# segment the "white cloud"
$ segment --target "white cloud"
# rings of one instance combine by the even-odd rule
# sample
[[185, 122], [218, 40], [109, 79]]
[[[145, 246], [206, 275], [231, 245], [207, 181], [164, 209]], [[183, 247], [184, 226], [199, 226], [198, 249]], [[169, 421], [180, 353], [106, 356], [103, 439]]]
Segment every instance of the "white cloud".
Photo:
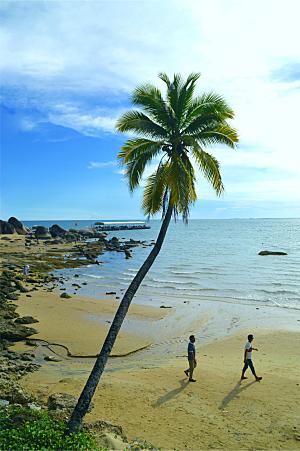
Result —
[[100, 162], [91, 161], [88, 165], [88, 169], [96, 169], [115, 166], [117, 165], [117, 163], [116, 161]]
[[[0, 7], [4, 18], [0, 35], [2, 57], [0, 63], [4, 88], [22, 86], [23, 97], [27, 94], [41, 108], [50, 122], [74, 129], [89, 136], [98, 136], [101, 132], [113, 133], [116, 119], [125, 108], [121, 101], [138, 82], [155, 82], [158, 71], [189, 73], [194, 70], [202, 72], [199, 89], [212, 89], [224, 95], [236, 112], [235, 125], [241, 135], [241, 148], [235, 152], [217, 149], [216, 153], [223, 167], [232, 172], [226, 184], [228, 198], [256, 197], [296, 199], [296, 186], [299, 193], [300, 163], [298, 140], [300, 92], [296, 70], [291, 79], [291, 70], [300, 59], [300, 31], [299, 27], [300, 5], [299, 0], [254, 0], [248, 3], [235, 0], [185, 0], [166, 0], [107, 2], [66, 1], [48, 2], [4, 1]], [[243, 182], [235, 180], [235, 172], [245, 168], [245, 178]], [[258, 171], [263, 169], [272, 180], [262, 180]], [[28, 117], [22, 126], [29, 128], [35, 124]], [[97, 98], [99, 102], [80, 102], [86, 95], [88, 99]]]

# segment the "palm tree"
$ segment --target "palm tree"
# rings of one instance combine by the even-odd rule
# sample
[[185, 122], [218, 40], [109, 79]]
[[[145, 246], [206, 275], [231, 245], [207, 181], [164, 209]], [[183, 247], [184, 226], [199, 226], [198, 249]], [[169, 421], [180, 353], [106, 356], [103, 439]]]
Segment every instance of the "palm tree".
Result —
[[121, 116], [117, 123], [117, 131], [134, 133], [138, 136], [127, 140], [118, 155], [120, 162], [125, 166], [130, 190], [132, 191], [139, 186], [146, 166], [151, 162], [157, 162], [157, 167], [147, 180], [145, 185], [142, 205], [146, 215], [150, 216], [162, 211], [162, 225], [155, 245], [125, 292], [102, 348], [70, 419], [67, 434], [78, 429], [87, 410], [105, 367], [106, 363], [131, 302], [141, 283], [153, 264], [161, 248], [172, 216], [181, 215], [186, 223], [189, 215], [189, 208], [197, 199], [195, 188], [195, 172], [194, 165], [200, 168], [204, 176], [211, 184], [217, 195], [221, 194], [224, 189], [217, 159], [203, 149], [211, 145], [222, 144], [234, 149], [238, 140], [237, 133], [226, 120], [234, 118], [234, 113], [222, 97], [212, 92], [194, 96], [196, 82], [201, 74], [191, 73], [185, 81], [179, 74], [175, 74], [172, 82], [164, 72], [158, 76], [166, 85], [166, 95], [164, 99], [160, 90], [152, 85], [148, 84], [137, 87], [132, 94], [132, 103], [140, 109], [127, 112]]

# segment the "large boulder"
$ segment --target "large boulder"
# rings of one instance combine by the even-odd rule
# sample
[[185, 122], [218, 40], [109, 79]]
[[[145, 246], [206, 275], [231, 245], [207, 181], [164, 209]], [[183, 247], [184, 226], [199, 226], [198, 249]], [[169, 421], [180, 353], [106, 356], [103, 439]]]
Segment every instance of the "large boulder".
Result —
[[47, 239], [51, 238], [51, 236], [49, 232], [49, 229], [43, 226], [36, 226], [35, 231], [35, 237], [39, 239]]
[[25, 235], [28, 233], [28, 229], [23, 225], [21, 221], [14, 217], [10, 217], [8, 221], [8, 223], [12, 225], [15, 229], [16, 232], [21, 235]]
[[0, 220], [0, 234], [12, 234], [16, 233], [16, 231], [13, 225], [6, 221]]
[[55, 224], [51, 226], [49, 230], [52, 237], [54, 238], [59, 237], [63, 237], [67, 232], [66, 230], [61, 227], [57, 224]]

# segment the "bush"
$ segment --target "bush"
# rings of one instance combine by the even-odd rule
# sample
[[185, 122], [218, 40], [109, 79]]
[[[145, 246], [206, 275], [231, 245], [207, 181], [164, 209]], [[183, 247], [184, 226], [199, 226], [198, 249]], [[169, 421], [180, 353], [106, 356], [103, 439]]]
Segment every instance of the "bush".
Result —
[[33, 411], [29, 409], [10, 406], [6, 408], [0, 408], [0, 450], [16, 450], [20, 451], [49, 450], [98, 450], [94, 437], [91, 433], [84, 431], [80, 431], [75, 434], [65, 437], [66, 423], [52, 419], [47, 412], [39, 411]]

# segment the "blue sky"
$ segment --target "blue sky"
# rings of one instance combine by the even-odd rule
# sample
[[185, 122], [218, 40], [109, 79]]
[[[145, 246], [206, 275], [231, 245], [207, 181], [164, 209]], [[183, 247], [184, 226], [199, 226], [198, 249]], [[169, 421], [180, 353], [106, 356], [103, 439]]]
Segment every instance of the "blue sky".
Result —
[[[202, 73], [198, 90], [213, 90], [223, 95], [236, 111], [234, 125], [240, 133], [241, 141], [237, 151], [219, 148], [213, 151], [220, 161], [226, 190], [225, 195], [218, 199], [199, 174], [197, 185], [199, 200], [191, 211], [191, 218], [272, 217], [300, 217], [300, 153], [298, 136], [300, 93], [300, 33], [298, 24], [300, 5], [297, 0], [276, 1], [198, 0], [184, 2], [175, 0], [56, 1], [4, 1], [0, 3], [1, 101], [1, 218], [6, 219], [12, 215], [25, 219], [75, 219], [142, 218], [140, 190], [130, 196], [121, 168], [116, 165], [116, 155], [126, 137], [115, 133], [114, 124], [119, 115], [130, 107], [130, 93], [137, 84], [148, 82], [158, 84], [157, 72], [164, 71], [171, 75], [178, 71], [184, 76], [193, 71]], [[151, 165], [146, 174], [151, 174]]]

